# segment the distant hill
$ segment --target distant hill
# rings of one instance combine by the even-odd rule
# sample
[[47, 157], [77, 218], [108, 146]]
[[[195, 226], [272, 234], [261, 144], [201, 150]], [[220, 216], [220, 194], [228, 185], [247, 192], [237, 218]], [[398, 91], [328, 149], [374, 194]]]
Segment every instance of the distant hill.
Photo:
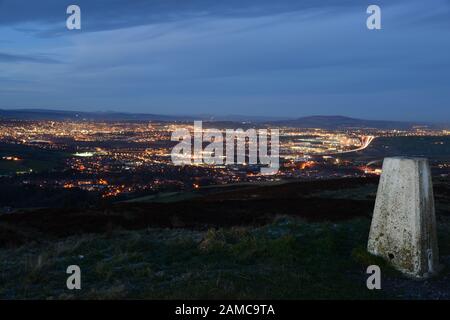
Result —
[[133, 113], [109, 112], [89, 112], [67, 111], [57, 110], [35, 109], [24, 109], [10, 110], [0, 109], [0, 119], [32, 120], [70, 120], [115, 121], [148, 121], [152, 120], [165, 121], [194, 121], [194, 117], [180, 116], [158, 115], [153, 114]]
[[92, 112], [72, 111], [37, 109], [20, 109], [12, 110], [0, 109], [0, 119], [31, 120], [70, 120], [115, 121], [187, 121], [191, 122], [197, 120], [213, 122], [244, 122], [248, 121], [253, 122], [264, 122], [283, 119], [283, 117], [227, 115], [216, 116], [207, 114], [202, 114], [189, 116], [185, 115], [167, 115], [157, 114], [137, 113], [115, 112]]
[[271, 125], [280, 126], [285, 126], [303, 128], [319, 128], [328, 129], [351, 128], [366, 128], [389, 129], [409, 129], [415, 126], [421, 126], [436, 127], [441, 125], [426, 123], [396, 121], [374, 120], [367, 120], [341, 116], [309, 116], [291, 120], [269, 122]]
[[206, 121], [210, 124], [232, 127], [237, 123], [242, 127], [244, 125], [250, 126], [256, 123], [274, 126], [285, 126], [303, 128], [320, 128], [327, 129], [360, 128], [395, 129], [409, 129], [415, 126], [425, 126], [433, 128], [450, 128], [450, 124], [442, 124], [419, 122], [385, 121], [386, 120], [367, 120], [335, 115], [337, 116], [322, 116], [318, 115], [292, 119], [280, 120], [280, 117], [275, 117], [228, 115], [217, 116], [207, 115], [169, 115], [138, 113], [114, 112], [90, 112], [36, 109], [22, 109], [12, 110], [0, 109], [0, 119], [30, 120], [79, 120], [102, 121], [173, 121], [192, 122], [196, 120]]

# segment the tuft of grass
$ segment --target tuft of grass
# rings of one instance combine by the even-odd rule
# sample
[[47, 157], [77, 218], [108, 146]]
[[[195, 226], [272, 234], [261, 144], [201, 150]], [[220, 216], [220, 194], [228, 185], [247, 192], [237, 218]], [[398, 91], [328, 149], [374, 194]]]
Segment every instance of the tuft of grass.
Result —
[[363, 267], [367, 267], [373, 265], [378, 265], [384, 274], [392, 276], [401, 276], [400, 272], [396, 270], [387, 263], [387, 261], [380, 257], [371, 254], [367, 251], [366, 247], [359, 246], [352, 250], [352, 257], [356, 263], [360, 264]]

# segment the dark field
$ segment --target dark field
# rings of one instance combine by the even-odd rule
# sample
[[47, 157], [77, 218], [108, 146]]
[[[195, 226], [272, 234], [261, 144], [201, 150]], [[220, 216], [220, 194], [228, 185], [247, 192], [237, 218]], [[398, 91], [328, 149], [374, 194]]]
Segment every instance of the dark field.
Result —
[[[107, 205], [103, 208], [81, 209], [63, 209], [51, 208], [23, 211], [8, 215], [0, 216], [0, 246], [20, 244], [32, 239], [42, 239], [97, 232], [104, 232], [117, 228], [136, 230], [151, 227], [174, 228], [193, 228], [203, 230], [213, 227], [258, 226], [272, 222], [275, 217], [282, 215], [288, 215], [312, 221], [336, 221], [358, 217], [369, 217], [373, 208], [377, 178], [356, 178], [324, 181], [298, 182], [269, 186], [255, 186], [208, 188], [190, 194], [192, 199], [185, 200], [177, 194], [174, 194], [174, 200], [169, 202], [166, 196], [165, 202], [129, 202]], [[320, 192], [339, 190], [344, 196], [346, 192], [359, 193], [357, 188], [363, 188], [366, 192], [364, 199], [330, 198], [325, 201], [320, 196]]]
[[419, 137], [413, 136], [409, 137], [405, 136], [399, 137], [380, 137], [375, 139], [367, 149], [359, 152], [345, 155], [345, 157], [361, 159], [365, 159], [368, 161], [377, 160], [381, 160], [386, 157], [397, 156], [423, 157], [428, 158], [432, 162], [436, 161], [449, 163], [450, 159], [450, 136], [429, 136]]
[[[58, 151], [41, 149], [22, 145], [14, 144], [0, 143], [0, 175], [8, 175], [15, 174], [19, 172], [29, 173], [30, 171], [37, 172], [49, 171], [64, 168], [64, 160], [70, 155], [66, 153]], [[20, 158], [20, 161], [13, 161], [3, 160], [2, 157], [15, 156]]]

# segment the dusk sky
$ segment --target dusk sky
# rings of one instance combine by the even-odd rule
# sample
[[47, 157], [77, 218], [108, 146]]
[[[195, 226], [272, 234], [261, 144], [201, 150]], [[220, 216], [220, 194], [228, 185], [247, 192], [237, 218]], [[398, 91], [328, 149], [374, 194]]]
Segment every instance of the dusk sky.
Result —
[[[311, 115], [343, 115], [370, 119], [438, 121], [450, 122], [450, 0], [408, 0], [372, 1], [350, 0], [133, 0], [35, 0], [0, 0], [0, 109], [35, 108], [89, 111], [116, 111], [164, 114], [202, 114], [295, 117]], [[81, 7], [82, 30], [66, 30], [66, 7], [74, 3]], [[371, 4], [380, 5], [382, 12], [382, 30], [368, 30], [366, 26], [367, 8]]]

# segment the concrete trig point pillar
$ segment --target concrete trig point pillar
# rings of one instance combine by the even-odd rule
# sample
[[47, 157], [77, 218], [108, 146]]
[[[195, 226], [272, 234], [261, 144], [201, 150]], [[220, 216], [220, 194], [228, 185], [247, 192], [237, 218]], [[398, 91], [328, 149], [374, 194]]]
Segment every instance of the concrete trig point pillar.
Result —
[[437, 272], [439, 268], [439, 263], [433, 191], [430, 168], [427, 159], [418, 158], [394, 157], [384, 159], [381, 178], [379, 184], [368, 244], [368, 251], [373, 254], [385, 258], [399, 271], [416, 278], [426, 278]]

